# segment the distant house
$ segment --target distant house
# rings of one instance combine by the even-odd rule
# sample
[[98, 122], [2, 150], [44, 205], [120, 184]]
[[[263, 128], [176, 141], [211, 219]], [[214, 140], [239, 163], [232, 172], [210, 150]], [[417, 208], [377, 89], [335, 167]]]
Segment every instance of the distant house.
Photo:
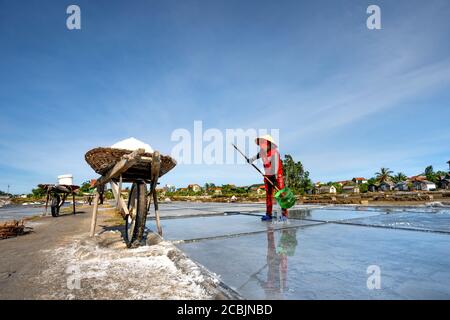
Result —
[[265, 194], [265, 185], [263, 184], [256, 184], [249, 186], [247, 189], [249, 192], [256, 193], [259, 195], [261, 194]]
[[398, 182], [396, 185], [395, 183], [394, 190], [399, 191], [409, 191], [409, 187], [407, 182], [405, 181], [401, 181], [403, 182]]
[[419, 181], [423, 181], [427, 179], [427, 177], [421, 174], [422, 175], [418, 175], [410, 177], [409, 180], [412, 182]]
[[394, 183], [393, 183], [389, 181], [387, 181], [380, 183], [379, 188], [380, 192], [381, 191], [387, 192], [385, 191], [390, 191], [394, 190], [394, 186], [395, 187]]
[[321, 185], [323, 186], [316, 187], [316, 193], [319, 194], [336, 194], [337, 191], [335, 187], [331, 185], [332, 186], [326, 185]]
[[375, 184], [369, 184], [368, 187], [368, 191], [371, 192], [377, 192], [379, 190], [379, 186]]
[[202, 190], [201, 189], [200, 185], [196, 184], [189, 184], [187, 188], [190, 190], [194, 192], [198, 192]]
[[427, 180], [421, 180], [419, 181], [414, 181], [413, 184], [415, 190], [426, 191], [432, 191], [436, 190], [436, 186], [435, 183], [432, 182]]
[[347, 185], [349, 186], [343, 186], [342, 190], [344, 194], [345, 193], [359, 193], [360, 191], [359, 187], [357, 186]]
[[222, 188], [220, 187], [215, 187], [213, 188], [214, 194], [219, 195], [223, 194], [222, 193]]
[[450, 177], [448, 178], [446, 178], [442, 184], [441, 183], [443, 189], [448, 190], [450, 190]]
[[256, 191], [257, 194], [260, 195], [265, 194], [266, 192], [265, 185], [262, 185], [258, 187]]
[[176, 187], [173, 185], [166, 184], [164, 187], [164, 190], [167, 192], [174, 192], [176, 191]]
[[440, 181], [439, 182], [438, 187], [445, 190], [450, 190], [450, 174], [446, 175], [448, 176], [444, 176], [440, 177]]
[[352, 183], [352, 181], [350, 180], [346, 180], [344, 181], [339, 181], [335, 183], [340, 184], [338, 185], [342, 186]]
[[366, 178], [360, 177], [356, 177], [351, 180], [356, 184], [360, 185], [363, 184], [368, 183], [368, 180]]

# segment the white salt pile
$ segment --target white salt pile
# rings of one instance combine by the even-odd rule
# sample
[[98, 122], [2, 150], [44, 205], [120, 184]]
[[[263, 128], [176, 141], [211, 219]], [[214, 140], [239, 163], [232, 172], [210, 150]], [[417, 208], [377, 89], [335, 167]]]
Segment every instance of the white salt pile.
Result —
[[144, 149], [146, 152], [151, 153], [154, 151], [150, 145], [143, 142], [133, 137], [130, 137], [130, 138], [120, 141], [112, 145], [111, 148], [123, 149], [130, 150]]
[[[143, 246], [133, 249], [126, 249], [119, 231], [108, 231], [100, 234], [94, 238], [86, 239], [81, 236], [72, 238], [69, 244], [53, 249], [43, 251], [49, 267], [35, 279], [38, 288], [45, 288], [39, 299], [105, 299], [109, 300], [122, 299], [169, 299], [173, 300], [212, 299], [219, 293], [217, 287], [219, 280], [217, 276], [208, 272], [196, 264], [170, 242], [163, 241], [151, 246]], [[80, 276], [79, 282], [80, 286], [78, 290], [74, 290], [69, 285], [73, 285], [76, 273]], [[74, 272], [74, 277], [69, 277]]]

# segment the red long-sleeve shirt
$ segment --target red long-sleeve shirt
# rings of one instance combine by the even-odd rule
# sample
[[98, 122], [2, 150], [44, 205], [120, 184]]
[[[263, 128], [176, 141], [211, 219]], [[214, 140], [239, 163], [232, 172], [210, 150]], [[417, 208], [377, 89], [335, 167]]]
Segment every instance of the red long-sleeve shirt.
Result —
[[277, 180], [278, 188], [283, 190], [284, 186], [283, 167], [281, 159], [280, 154], [277, 148], [273, 148], [266, 152], [265, 150], [261, 149], [257, 155], [257, 159], [261, 159], [262, 160], [265, 172], [265, 175], [270, 176], [275, 175]]

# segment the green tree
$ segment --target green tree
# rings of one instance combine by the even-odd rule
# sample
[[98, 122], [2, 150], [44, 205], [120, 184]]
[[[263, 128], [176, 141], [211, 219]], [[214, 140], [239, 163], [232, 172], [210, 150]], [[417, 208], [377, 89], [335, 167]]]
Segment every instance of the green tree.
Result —
[[105, 191], [104, 195], [106, 199], [110, 200], [114, 199], [114, 195], [112, 191], [113, 190], [108, 190], [106, 191]]
[[342, 193], [343, 190], [343, 186], [340, 184], [336, 182], [332, 182], [330, 185], [334, 186], [336, 188], [336, 192], [338, 193]]
[[235, 189], [235, 192], [238, 194], [246, 194], [248, 193], [248, 189], [246, 188], [239, 187]]
[[447, 175], [447, 172], [443, 171], [436, 171], [438, 172], [434, 172], [434, 174], [429, 177], [427, 175], [427, 179], [437, 184], [441, 185], [443, 182], [443, 181]]
[[397, 183], [402, 182], [407, 180], [407, 177], [404, 173], [400, 172], [398, 173], [392, 177], [393, 182]]
[[226, 184], [224, 185], [222, 185], [222, 195], [226, 196], [230, 196], [236, 193], [237, 189], [234, 185]]
[[206, 182], [204, 186], [204, 189], [206, 193], [210, 193], [214, 191], [213, 189], [216, 187], [214, 183], [210, 183]]
[[309, 171], [305, 171], [301, 180], [300, 188], [300, 192], [303, 194], [306, 192], [314, 189], [314, 186], [310, 178], [309, 177], [310, 174]]
[[380, 183], [389, 181], [391, 178], [391, 174], [394, 172], [388, 169], [390, 168], [386, 168], [382, 167], [379, 172], [377, 172], [375, 173], [377, 182], [379, 182]]
[[442, 177], [445, 177], [447, 174], [447, 172], [443, 171], [438, 171], [434, 172], [433, 167], [431, 165], [427, 167], [426, 168], [424, 173], [427, 179], [428, 180], [435, 183], [439, 183], [442, 181]]
[[427, 179], [427, 180], [435, 182], [436, 180], [436, 176], [432, 165], [425, 167], [425, 171], [424, 173]]
[[287, 154], [284, 158], [283, 163], [284, 174], [285, 180], [285, 185], [291, 189], [295, 192], [300, 193], [304, 193], [308, 191], [313, 189], [313, 185], [311, 180], [309, 177], [309, 172], [304, 170], [303, 164], [299, 161], [295, 162], [292, 156]]
[[435, 175], [438, 177], [443, 177], [447, 176], [448, 173], [444, 171], [438, 171], [434, 173], [436, 174]]
[[37, 188], [33, 189], [32, 190], [32, 197], [36, 199], [40, 199], [44, 197], [46, 194], [46, 190], [40, 187]]
[[364, 184], [360, 184], [359, 187], [361, 193], [366, 193], [368, 192], [368, 188], [369, 184], [367, 183], [362, 183]]
[[81, 186], [79, 190], [79, 193], [90, 193], [92, 188], [91, 189], [91, 185], [89, 181], [85, 181]]

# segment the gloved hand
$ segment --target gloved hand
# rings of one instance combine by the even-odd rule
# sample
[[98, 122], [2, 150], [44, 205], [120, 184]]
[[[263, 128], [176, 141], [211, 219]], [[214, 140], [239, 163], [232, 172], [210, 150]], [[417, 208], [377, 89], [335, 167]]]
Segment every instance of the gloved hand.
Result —
[[259, 156], [256, 155], [248, 159], [248, 163], [250, 163], [250, 164], [257, 160], [257, 157]]

